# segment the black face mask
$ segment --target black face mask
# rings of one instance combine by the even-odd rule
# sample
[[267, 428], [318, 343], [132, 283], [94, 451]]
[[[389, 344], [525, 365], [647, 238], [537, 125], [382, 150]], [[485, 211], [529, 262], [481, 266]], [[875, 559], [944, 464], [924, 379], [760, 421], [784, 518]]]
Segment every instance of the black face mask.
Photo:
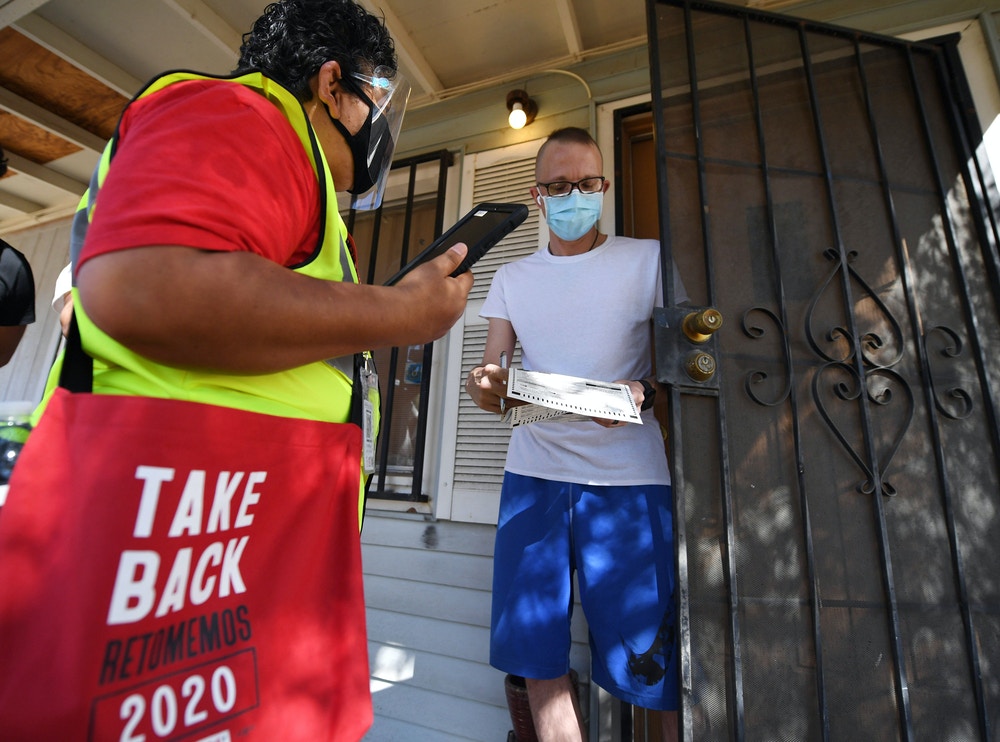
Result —
[[387, 158], [391, 158], [392, 141], [384, 115], [374, 119], [375, 105], [361, 93], [359, 97], [370, 107], [367, 119], [357, 134], [352, 135], [340, 121], [330, 116], [333, 123], [348, 144], [352, 153], [354, 165], [354, 180], [353, 187], [347, 191], [354, 195], [362, 194], [374, 186]]

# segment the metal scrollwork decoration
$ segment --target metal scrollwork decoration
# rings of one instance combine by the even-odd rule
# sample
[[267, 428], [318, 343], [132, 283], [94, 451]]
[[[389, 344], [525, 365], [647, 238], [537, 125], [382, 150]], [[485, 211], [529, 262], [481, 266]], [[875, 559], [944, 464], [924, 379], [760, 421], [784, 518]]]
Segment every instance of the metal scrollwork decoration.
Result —
[[763, 307], [752, 307], [743, 314], [741, 326], [743, 331], [749, 338], [758, 339], [765, 337], [767, 330], [758, 324], [751, 323], [751, 314], [758, 313], [764, 315], [779, 331], [783, 351], [785, 371], [782, 388], [768, 401], [758, 394], [755, 388], [763, 385], [769, 378], [767, 371], [759, 369], [752, 370], [745, 376], [744, 387], [747, 395], [755, 402], [764, 406], [776, 406], [784, 402], [789, 396], [791, 388], [791, 362], [789, 357], [784, 326], [775, 313]]
[[[854, 366], [838, 362], [830, 362], [819, 368], [812, 380], [813, 397], [819, 412], [829, 428], [867, 477], [857, 488], [862, 494], [872, 494], [879, 490], [887, 496], [893, 496], [898, 492], [886, 476], [891, 462], [899, 448], [912, 421], [914, 410], [914, 398], [911, 388], [901, 376], [890, 369], [880, 368], [867, 369], [863, 382]], [[823, 388], [830, 376], [835, 373], [847, 379], [829, 381], [829, 389], [838, 399], [848, 402], [859, 400], [863, 392], [875, 408], [888, 408], [896, 402], [896, 388], [900, 393], [902, 406], [895, 415], [878, 415], [878, 435], [873, 435], [874, 463], [869, 465], [866, 455], [855, 448], [836, 421], [829, 406], [824, 400]], [[879, 448], [878, 441], [885, 441], [885, 445]]]
[[[933, 373], [933, 365], [930, 361], [934, 356], [929, 347], [931, 338], [935, 335], [940, 334], [946, 338], [946, 342], [939, 352], [940, 356], [949, 359], [959, 359], [964, 351], [962, 340], [953, 330], [940, 324], [927, 330], [923, 339], [925, 353], [932, 371], [931, 378], [931, 387], [936, 407], [939, 412], [946, 417], [953, 420], [959, 420], [967, 418], [972, 412], [974, 408], [972, 397], [965, 389], [957, 385], [951, 385], [941, 391]], [[951, 404], [946, 403], [944, 397], [950, 398]]]
[[[846, 266], [851, 283], [860, 288], [859, 297], [872, 303], [877, 310], [875, 314], [888, 329], [890, 338], [873, 330], [862, 334], [857, 345], [865, 364], [875, 367], [890, 367], [896, 365], [903, 357], [903, 335], [901, 326], [887, 306], [868, 282], [864, 280], [853, 266], [858, 256], [858, 251], [847, 251], [846, 256]], [[835, 291], [834, 281], [843, 269], [839, 253], [833, 249], [828, 249], [822, 254], [834, 264], [809, 306], [806, 316], [806, 337], [813, 351], [824, 360], [832, 362], [850, 362], [856, 353], [851, 331], [842, 326], [836, 325], [819, 334], [814, 331], [814, 322], [818, 308], [831, 291]], [[838, 358], [823, 349], [817, 339], [817, 334], [831, 344], [836, 344], [838, 339], [844, 340], [845, 350]], [[882, 358], [878, 357], [895, 347], [895, 355]]]
[[[822, 255], [834, 265], [809, 306], [806, 317], [806, 337], [813, 351], [828, 362], [815, 373], [812, 386], [814, 402], [827, 425], [865, 474], [866, 478], [857, 489], [864, 494], [882, 493], [891, 497], [896, 491], [885, 474], [912, 421], [914, 404], [913, 392], [903, 377], [889, 369], [902, 360], [904, 344], [902, 328], [884, 301], [854, 266], [858, 257], [858, 251], [846, 251], [843, 261], [838, 250], [826, 249]], [[867, 448], [865, 452], [858, 451], [844, 435], [824, 400], [822, 382], [831, 369], [837, 369], [851, 378], [851, 383], [838, 382], [833, 385], [834, 396], [846, 402], [863, 401], [862, 393], [870, 403], [865, 420]], [[858, 337], [845, 327], [835, 324], [822, 336], [832, 344], [841, 339], [847, 342], [845, 352], [838, 358], [826, 352], [817, 341], [813, 327], [825, 298], [832, 297], [833, 306], [844, 306], [847, 288], [851, 288], [851, 315]], [[848, 279], [842, 293], [836, 293], [835, 281], [846, 270]], [[893, 404], [897, 398], [893, 388], [899, 388], [902, 408]], [[866, 319], [869, 329], [863, 331], [857, 324]], [[857, 311], [864, 303], [873, 308], [865, 312]], [[879, 446], [886, 439], [887, 445]]]
[[[860, 492], [870, 494], [877, 492], [891, 496], [897, 493], [886, 473], [910, 426], [914, 415], [914, 394], [906, 380], [890, 368], [903, 360], [904, 338], [901, 326], [886, 303], [855, 266], [859, 253], [855, 251], [842, 252], [831, 248], [823, 251], [823, 257], [832, 264], [807, 307], [805, 318], [805, 339], [812, 351], [823, 361], [812, 377], [812, 393], [815, 405], [825, 423], [866, 477], [857, 487]], [[755, 341], [768, 338], [767, 324], [776, 328], [783, 350], [784, 378], [775, 393], [761, 393], [769, 377], [765, 370], [753, 369], [744, 378], [744, 390], [749, 398], [759, 405], [772, 406], [784, 403], [791, 395], [793, 370], [787, 333], [782, 321], [773, 311], [756, 305], [745, 312], [742, 325], [744, 334]], [[860, 419], [866, 431], [854, 444], [846, 434]], [[962, 402], [968, 398], [960, 389], [949, 389], [948, 394]], [[843, 307], [849, 304], [850, 316], [843, 315]], [[825, 321], [826, 329], [818, 329]]]

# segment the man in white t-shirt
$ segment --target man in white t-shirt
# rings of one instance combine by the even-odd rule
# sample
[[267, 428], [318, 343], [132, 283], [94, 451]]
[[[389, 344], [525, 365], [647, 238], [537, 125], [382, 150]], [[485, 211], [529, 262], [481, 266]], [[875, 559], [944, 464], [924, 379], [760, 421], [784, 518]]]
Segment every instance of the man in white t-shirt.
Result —
[[[627, 383], [643, 419], [643, 425], [604, 420], [524, 424], [513, 429], [506, 463], [494, 557], [491, 665], [525, 679], [535, 728], [540, 741], [586, 739], [569, 676], [570, 621], [573, 571], [577, 571], [581, 602], [591, 634], [593, 680], [611, 694], [634, 705], [662, 711], [664, 740], [676, 740], [678, 703], [671, 487], [663, 439], [651, 407], [657, 386], [652, 364], [652, 314], [662, 301], [659, 242], [604, 235], [597, 228], [606, 189], [601, 151], [589, 133], [576, 127], [555, 131], [538, 151], [532, 195], [549, 225], [550, 242], [533, 255], [499, 268], [480, 314], [490, 321], [482, 365], [470, 371], [466, 389], [479, 408], [499, 413], [507, 377], [499, 359], [511, 357], [519, 341], [524, 369]], [[683, 289], [676, 282], [678, 301], [684, 300]]]

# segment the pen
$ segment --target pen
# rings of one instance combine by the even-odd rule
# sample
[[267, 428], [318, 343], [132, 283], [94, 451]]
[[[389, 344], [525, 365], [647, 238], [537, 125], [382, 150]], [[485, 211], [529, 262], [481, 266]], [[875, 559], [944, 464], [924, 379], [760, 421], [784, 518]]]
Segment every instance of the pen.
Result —
[[[501, 351], [499, 361], [501, 369], [508, 369], [507, 360], [507, 356], [506, 351]], [[506, 403], [505, 399], [502, 395], [499, 400], [500, 412], [501, 415], [505, 414]]]

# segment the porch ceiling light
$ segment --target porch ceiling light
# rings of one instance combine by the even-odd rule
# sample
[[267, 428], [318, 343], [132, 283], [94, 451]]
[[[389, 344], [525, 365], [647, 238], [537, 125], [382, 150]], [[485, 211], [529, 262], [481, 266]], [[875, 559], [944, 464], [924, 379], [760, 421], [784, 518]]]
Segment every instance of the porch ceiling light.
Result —
[[508, 92], [506, 99], [506, 106], [509, 112], [508, 122], [512, 129], [520, 129], [533, 122], [538, 111], [537, 104], [530, 98], [525, 90], [519, 89]]

